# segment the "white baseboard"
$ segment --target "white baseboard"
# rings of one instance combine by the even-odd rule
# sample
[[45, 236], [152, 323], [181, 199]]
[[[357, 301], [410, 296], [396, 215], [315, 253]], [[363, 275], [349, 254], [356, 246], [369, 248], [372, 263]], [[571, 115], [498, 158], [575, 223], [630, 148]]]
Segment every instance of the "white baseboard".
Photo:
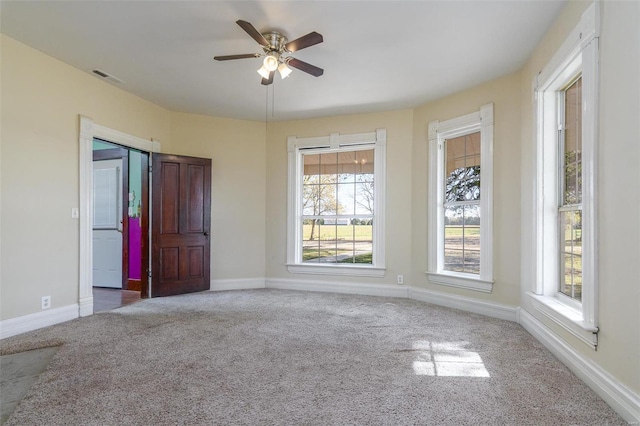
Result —
[[275, 289], [294, 290], [325, 292], [379, 296], [408, 298], [408, 287], [397, 285], [374, 284], [364, 283], [343, 282], [291, 279], [277, 278], [275, 279], [266, 279], [266, 287]]
[[230, 279], [210, 280], [210, 291], [242, 290], [255, 289], [260, 289], [265, 288], [265, 278], [248, 278], [246, 279]]
[[474, 299], [452, 294], [448, 294], [419, 288], [411, 287], [409, 291], [409, 297], [412, 299], [443, 306], [462, 310], [500, 319], [517, 322], [518, 318], [518, 313], [517, 308], [509, 306]]
[[90, 316], [94, 313], [94, 309], [93, 303], [94, 305], [94, 300], [93, 296], [89, 296], [91, 297], [80, 298], [79, 305], [79, 313], [80, 317]]
[[520, 325], [530, 333], [558, 358], [621, 416], [628, 422], [636, 425], [640, 424], [640, 396], [620, 383], [608, 373], [595, 363], [585, 357], [558, 337], [541, 322], [527, 311], [521, 308], [519, 313]]
[[35, 313], [0, 321], [0, 339], [2, 339], [30, 331], [78, 318], [79, 316], [79, 304], [75, 304], [53, 309], [50, 309]]

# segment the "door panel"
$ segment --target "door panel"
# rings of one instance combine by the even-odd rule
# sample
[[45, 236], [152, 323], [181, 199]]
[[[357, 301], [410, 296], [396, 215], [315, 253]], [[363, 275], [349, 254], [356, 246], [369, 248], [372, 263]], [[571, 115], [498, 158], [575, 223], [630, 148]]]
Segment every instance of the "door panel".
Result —
[[122, 225], [122, 205], [121, 201], [122, 189], [122, 159], [113, 160], [97, 161], [93, 163], [94, 188], [93, 193], [93, 286], [116, 288], [122, 288], [122, 276], [123, 272], [122, 263], [123, 242]]
[[118, 288], [122, 289], [122, 261], [121, 257], [122, 243], [122, 234], [116, 230], [99, 230], [93, 229], [93, 286], [99, 287]]
[[210, 243], [209, 238], [211, 190], [211, 160], [207, 159], [154, 153], [152, 157], [152, 272], [151, 297], [174, 295], [205, 290], [210, 288]]
[[164, 162], [160, 171], [161, 175], [161, 192], [162, 208], [158, 212], [161, 216], [161, 232], [163, 235], [179, 233], [180, 176], [180, 165], [177, 163]]

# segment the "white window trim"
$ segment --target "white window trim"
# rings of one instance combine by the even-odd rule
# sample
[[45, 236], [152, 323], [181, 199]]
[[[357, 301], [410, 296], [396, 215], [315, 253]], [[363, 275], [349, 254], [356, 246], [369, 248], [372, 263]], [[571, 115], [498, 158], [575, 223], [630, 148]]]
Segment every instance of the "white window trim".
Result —
[[[537, 153], [535, 218], [536, 236], [536, 275], [533, 289], [526, 293], [535, 309], [592, 348], [597, 347], [598, 317], [597, 296], [598, 292], [597, 273], [596, 181], [597, 169], [596, 160], [598, 125], [598, 41], [600, 20], [598, 3], [594, 3], [583, 14], [580, 22], [534, 82]], [[559, 273], [557, 207], [558, 203], [557, 184], [558, 163], [557, 136], [557, 91], [581, 70], [582, 74], [582, 182], [583, 188], [582, 210], [583, 248], [582, 303], [572, 300], [558, 292]]]
[[[342, 135], [334, 132], [324, 137], [306, 138], [288, 137], [288, 186], [287, 231], [287, 268], [290, 273], [297, 273], [327, 275], [378, 277], [383, 277], [385, 273], [385, 204], [386, 182], [386, 129], [378, 129], [374, 132]], [[300, 261], [302, 252], [301, 217], [302, 195], [301, 180], [297, 178], [302, 174], [302, 156], [301, 149], [324, 149], [328, 152], [339, 150], [346, 147], [361, 147], [367, 145], [375, 148], [374, 169], [374, 186], [375, 190], [373, 232], [373, 252], [372, 265], [330, 264], [305, 264]]]
[[[428, 269], [426, 273], [431, 283], [491, 293], [493, 288], [493, 130], [494, 123], [493, 114], [493, 102], [482, 106], [479, 111], [463, 116], [444, 121], [433, 121], [429, 123], [429, 171], [428, 258]], [[444, 140], [477, 132], [481, 134], [481, 192], [480, 209], [481, 244], [480, 275], [456, 273], [444, 270], [444, 220], [443, 216], [444, 190], [444, 154], [442, 148]]]

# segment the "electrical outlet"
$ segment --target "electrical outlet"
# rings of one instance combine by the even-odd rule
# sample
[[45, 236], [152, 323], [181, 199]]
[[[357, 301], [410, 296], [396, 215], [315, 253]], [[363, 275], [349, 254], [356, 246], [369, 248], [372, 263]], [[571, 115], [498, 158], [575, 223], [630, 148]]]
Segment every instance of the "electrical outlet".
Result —
[[401, 285], [404, 284], [403, 275], [397, 275], [397, 284]]
[[42, 310], [47, 309], [51, 307], [51, 296], [43, 296], [41, 300], [41, 308]]

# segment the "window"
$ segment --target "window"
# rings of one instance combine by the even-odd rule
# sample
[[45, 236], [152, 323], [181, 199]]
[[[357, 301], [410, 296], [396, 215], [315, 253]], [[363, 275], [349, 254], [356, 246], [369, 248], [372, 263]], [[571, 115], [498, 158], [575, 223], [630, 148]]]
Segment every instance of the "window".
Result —
[[288, 138], [289, 160], [289, 195], [288, 216], [289, 226], [287, 264], [289, 272], [302, 273], [373, 276], [384, 276], [384, 184], [386, 131], [379, 130], [371, 133], [348, 135], [332, 134], [328, 137], [302, 139], [293, 137]]
[[443, 148], [445, 159], [444, 177], [445, 181], [444, 206], [444, 271], [467, 273], [480, 276], [480, 194], [481, 174], [480, 131], [466, 135], [444, 140]]
[[373, 245], [374, 191], [374, 149], [354, 150], [343, 149], [337, 152], [321, 153], [301, 152], [303, 168], [302, 197], [302, 263], [345, 263], [372, 264]]
[[441, 122], [435, 121], [429, 124], [430, 156], [429, 259], [429, 269], [427, 273], [431, 282], [438, 284], [459, 287], [491, 293], [493, 283], [492, 270], [492, 159], [493, 131], [493, 103], [482, 107], [478, 112]]
[[598, 8], [592, 5], [584, 14], [579, 24], [535, 81], [537, 149], [536, 202], [536, 286], [529, 294], [535, 309], [593, 348], [597, 345], [596, 218], [595, 206], [597, 115], [598, 45], [596, 28], [599, 21]]
[[581, 109], [582, 99], [581, 93], [582, 79], [579, 75], [570, 85], [559, 93], [559, 137], [560, 159], [558, 180], [560, 185], [560, 196], [558, 212], [559, 221], [560, 255], [559, 267], [560, 271], [559, 291], [565, 295], [577, 301], [581, 301], [582, 290], [582, 165]]

